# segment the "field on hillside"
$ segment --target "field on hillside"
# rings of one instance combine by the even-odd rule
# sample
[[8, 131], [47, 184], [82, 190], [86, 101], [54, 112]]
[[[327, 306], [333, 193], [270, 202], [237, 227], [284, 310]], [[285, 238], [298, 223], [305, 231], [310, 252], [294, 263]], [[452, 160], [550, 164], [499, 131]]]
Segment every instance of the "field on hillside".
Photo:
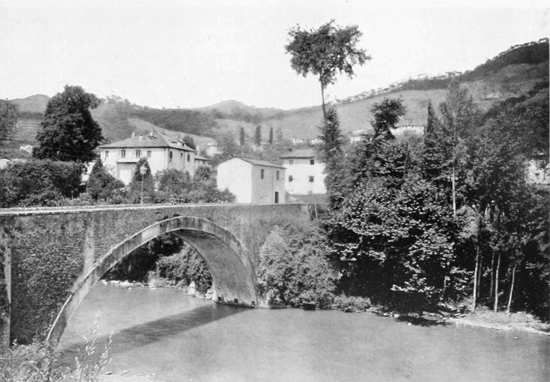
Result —
[[[431, 89], [429, 90], [400, 90], [345, 104], [338, 104], [337, 108], [342, 130], [348, 132], [360, 129], [371, 129], [370, 122], [372, 118], [370, 110], [374, 104], [380, 102], [385, 98], [399, 98], [403, 100], [407, 110], [402, 122], [418, 125], [425, 124], [427, 113], [427, 106], [429, 101], [436, 107], [445, 99], [446, 89]], [[548, 62], [535, 65], [523, 64], [510, 65], [494, 73], [488, 75], [483, 79], [461, 84], [467, 87], [474, 100], [482, 109], [486, 110], [495, 103], [502, 101], [510, 97], [521, 95], [532, 89], [535, 84], [542, 81], [548, 81]], [[266, 120], [263, 124], [277, 128], [281, 128], [285, 137], [312, 138], [318, 135], [322, 114], [320, 107], [312, 107], [286, 112], [282, 118], [274, 118]]]

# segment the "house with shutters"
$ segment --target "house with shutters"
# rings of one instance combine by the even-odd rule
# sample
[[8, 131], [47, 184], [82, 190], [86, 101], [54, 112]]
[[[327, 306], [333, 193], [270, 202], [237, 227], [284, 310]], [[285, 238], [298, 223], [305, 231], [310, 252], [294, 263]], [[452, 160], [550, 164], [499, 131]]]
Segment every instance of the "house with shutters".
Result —
[[195, 150], [184, 143], [182, 139], [171, 137], [153, 131], [148, 134], [142, 135], [133, 135], [132, 137], [112, 143], [101, 145], [98, 149], [100, 157], [105, 167], [109, 173], [127, 185], [130, 183], [137, 163], [141, 158], [146, 158], [151, 169], [153, 175], [161, 171], [169, 169], [175, 169], [186, 172], [193, 176], [195, 171], [199, 166], [207, 164], [206, 158], [199, 157], [196, 161], [197, 155]]
[[313, 148], [306, 148], [304, 149], [296, 149], [284, 154], [280, 157], [286, 170], [285, 187], [286, 191], [291, 195], [299, 195], [326, 194], [326, 189], [324, 181], [325, 177], [324, 171], [325, 165], [320, 161]]
[[266, 161], [243, 158], [233, 158], [219, 164], [217, 168], [217, 185], [218, 189], [223, 190], [227, 189], [236, 196], [236, 202], [241, 203], [270, 204], [285, 203], [285, 190], [284, 186], [285, 172], [285, 168], [278, 164]]

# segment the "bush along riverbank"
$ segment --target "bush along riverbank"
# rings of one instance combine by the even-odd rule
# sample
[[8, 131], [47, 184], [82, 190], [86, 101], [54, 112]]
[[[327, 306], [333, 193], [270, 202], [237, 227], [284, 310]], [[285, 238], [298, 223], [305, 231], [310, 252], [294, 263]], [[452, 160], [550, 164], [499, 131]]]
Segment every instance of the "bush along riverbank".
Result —
[[321, 229], [313, 223], [307, 226], [288, 225], [274, 228], [268, 236], [260, 250], [257, 271], [258, 291], [261, 297], [261, 307], [278, 308], [290, 307], [308, 309], [330, 309], [353, 313], [358, 312], [367, 312], [407, 322], [412, 325], [467, 325], [502, 330], [520, 330], [550, 335], [550, 324], [541, 321], [531, 314], [523, 312], [509, 314], [505, 312], [495, 313], [482, 306], [478, 306], [475, 312], [470, 312], [471, 302], [466, 299], [459, 300], [435, 301], [426, 299], [419, 295], [398, 290], [382, 293], [375, 291], [370, 295], [346, 295], [343, 283], [345, 276], [330, 260], [332, 252]]

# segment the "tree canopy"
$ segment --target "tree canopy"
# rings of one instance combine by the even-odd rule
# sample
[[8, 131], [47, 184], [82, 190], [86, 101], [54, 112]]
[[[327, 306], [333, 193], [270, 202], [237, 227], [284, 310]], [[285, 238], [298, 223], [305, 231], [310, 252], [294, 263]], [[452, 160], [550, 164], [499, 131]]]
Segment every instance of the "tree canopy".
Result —
[[95, 95], [86, 92], [79, 86], [65, 86], [64, 91], [57, 94], [49, 100], [40, 129], [37, 134], [36, 138], [39, 145], [32, 154], [39, 159], [48, 159], [65, 161], [88, 162], [94, 159], [96, 155], [93, 150], [100, 144], [103, 138], [100, 126], [91, 116], [90, 109], [97, 107], [99, 102]]

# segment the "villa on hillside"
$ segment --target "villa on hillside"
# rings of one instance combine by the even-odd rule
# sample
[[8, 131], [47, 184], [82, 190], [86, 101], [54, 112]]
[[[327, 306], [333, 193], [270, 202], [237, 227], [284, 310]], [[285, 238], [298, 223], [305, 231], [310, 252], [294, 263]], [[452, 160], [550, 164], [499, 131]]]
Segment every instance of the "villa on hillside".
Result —
[[322, 194], [326, 193], [325, 181], [325, 176], [324, 172], [325, 166], [318, 158], [313, 148], [308, 148], [304, 149], [295, 149], [279, 157], [283, 160], [283, 165], [286, 169], [285, 188], [288, 193], [292, 195], [301, 195]]
[[157, 132], [152, 132], [145, 135], [133, 135], [132, 137], [119, 141], [99, 146], [98, 150], [101, 159], [105, 167], [113, 176], [122, 181], [126, 185], [130, 183], [137, 163], [141, 158], [146, 158], [151, 169], [151, 173], [154, 175], [158, 172], [169, 169], [175, 169], [188, 172], [192, 177], [197, 167], [208, 164], [208, 159], [197, 155], [196, 150], [185, 144], [183, 140], [170, 138]]
[[257, 203], [276, 204], [285, 202], [285, 167], [271, 162], [244, 158], [233, 158], [219, 164], [217, 168], [217, 185], [218, 189], [223, 190], [227, 189], [236, 196], [236, 202], [241, 203]]

